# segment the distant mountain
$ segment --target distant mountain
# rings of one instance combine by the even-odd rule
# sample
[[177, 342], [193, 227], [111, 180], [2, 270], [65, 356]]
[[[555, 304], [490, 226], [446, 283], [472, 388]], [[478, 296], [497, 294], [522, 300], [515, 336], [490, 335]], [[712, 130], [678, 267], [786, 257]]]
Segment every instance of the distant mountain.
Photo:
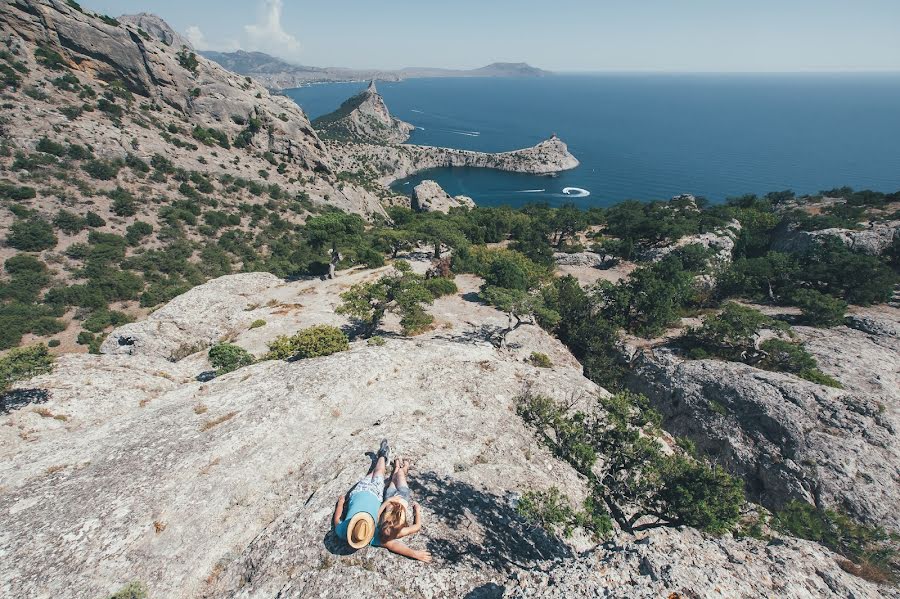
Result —
[[316, 67], [292, 64], [264, 53], [240, 51], [227, 53], [206, 51], [201, 54], [235, 73], [252, 77], [269, 88], [284, 89], [315, 82], [331, 82], [368, 80], [397, 81], [409, 78], [462, 77], [541, 77], [553, 74], [524, 63], [496, 63], [473, 70], [460, 70], [424, 67], [413, 67], [397, 70], [354, 69], [335, 67]]

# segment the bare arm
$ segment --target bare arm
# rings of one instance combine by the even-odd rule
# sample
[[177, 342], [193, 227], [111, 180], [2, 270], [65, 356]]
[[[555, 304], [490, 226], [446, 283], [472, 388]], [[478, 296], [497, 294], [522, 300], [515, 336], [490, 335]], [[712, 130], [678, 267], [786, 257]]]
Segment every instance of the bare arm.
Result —
[[384, 547], [393, 553], [412, 559], [418, 560], [429, 564], [432, 560], [431, 552], [424, 550], [414, 550], [408, 547], [404, 544], [395, 540], [384, 544]]
[[333, 517], [333, 526], [336, 527], [340, 523], [342, 514], [343, 514], [345, 501], [345, 496], [343, 495], [339, 497], [336, 505]]
[[412, 504], [414, 518], [413, 518], [413, 526], [404, 527], [399, 533], [398, 538], [409, 536], [418, 533], [422, 526], [422, 517], [420, 505], [417, 502]]

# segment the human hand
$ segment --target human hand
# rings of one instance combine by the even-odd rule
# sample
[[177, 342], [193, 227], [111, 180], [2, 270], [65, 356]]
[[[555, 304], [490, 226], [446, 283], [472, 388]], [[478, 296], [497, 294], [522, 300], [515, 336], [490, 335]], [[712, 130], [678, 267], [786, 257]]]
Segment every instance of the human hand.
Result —
[[416, 558], [420, 561], [427, 563], [431, 563], [432, 559], [432, 556], [430, 552], [426, 550], [418, 551]]

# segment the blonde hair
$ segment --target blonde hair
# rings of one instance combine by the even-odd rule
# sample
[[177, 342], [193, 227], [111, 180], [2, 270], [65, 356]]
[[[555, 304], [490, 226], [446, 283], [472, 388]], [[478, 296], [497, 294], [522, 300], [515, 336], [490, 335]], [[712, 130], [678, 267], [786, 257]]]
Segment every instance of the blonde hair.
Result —
[[390, 502], [383, 511], [380, 518], [380, 540], [385, 541], [396, 538], [406, 522], [406, 509], [404, 505], [396, 502]]

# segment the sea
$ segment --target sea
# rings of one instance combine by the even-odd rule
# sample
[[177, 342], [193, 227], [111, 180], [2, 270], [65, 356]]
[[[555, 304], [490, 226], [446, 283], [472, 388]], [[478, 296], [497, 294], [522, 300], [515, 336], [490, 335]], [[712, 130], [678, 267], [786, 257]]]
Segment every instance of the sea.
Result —
[[[890, 192], [900, 190], [900, 74], [630, 74], [560, 75], [544, 78], [469, 78], [419, 79], [377, 84], [392, 114], [416, 126], [409, 143], [494, 152], [530, 147], [555, 133], [563, 139], [582, 165], [555, 178], [469, 168], [444, 168], [425, 171], [393, 185], [399, 193], [409, 193], [420, 180], [434, 179], [452, 195], [469, 195], [480, 205], [522, 205], [529, 202], [572, 203], [582, 207], [607, 206], [630, 198], [649, 202], [688, 192], [716, 203], [737, 195], [791, 189], [801, 195], [842, 186]], [[319, 84], [285, 91], [313, 118], [328, 113], [368, 84], [360, 83]]]

